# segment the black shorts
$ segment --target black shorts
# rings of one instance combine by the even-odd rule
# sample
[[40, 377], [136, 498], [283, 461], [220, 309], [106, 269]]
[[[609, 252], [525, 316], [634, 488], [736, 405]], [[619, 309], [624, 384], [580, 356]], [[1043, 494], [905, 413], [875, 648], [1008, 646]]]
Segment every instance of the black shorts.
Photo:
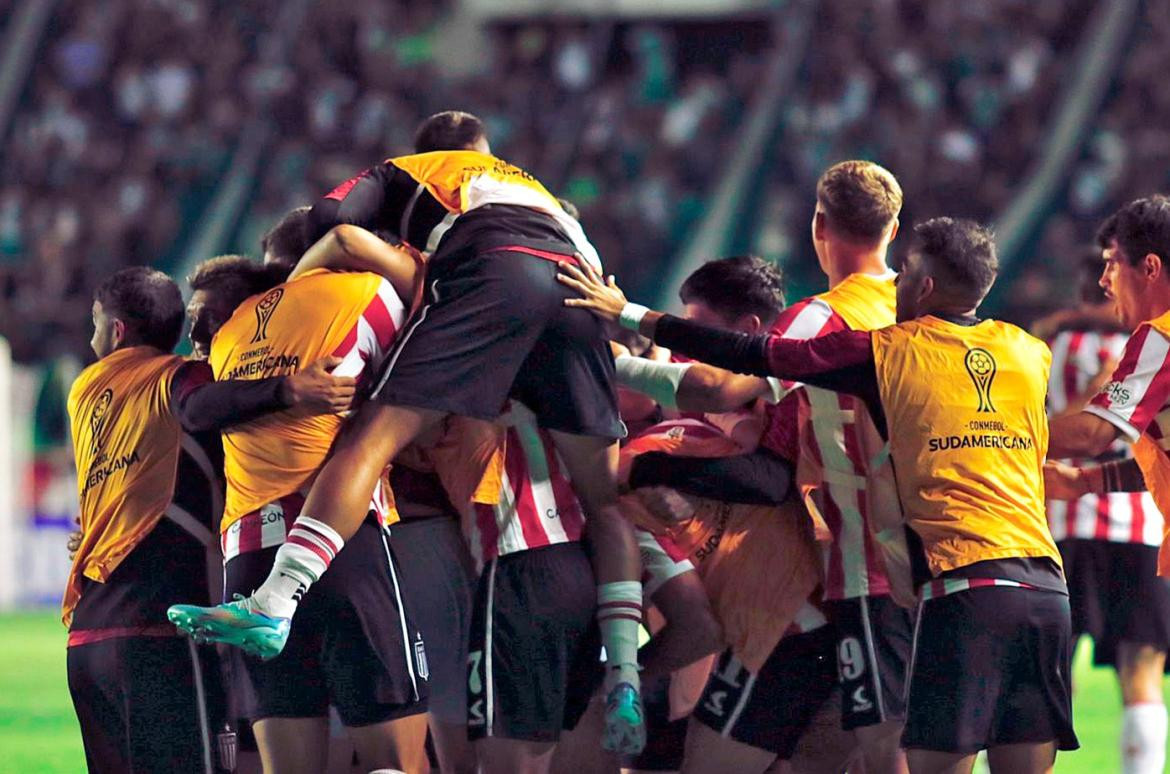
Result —
[[[522, 252], [468, 246], [434, 258], [428, 270], [427, 302], [396, 345], [372, 397], [380, 403], [424, 408], [482, 419], [496, 419], [510, 396], [534, 410], [541, 427], [575, 434], [617, 439], [625, 434], [618, 414], [613, 359], [600, 322], [587, 311], [564, 307], [563, 300], [577, 295], [557, 281], [557, 262]], [[573, 247], [566, 243], [562, 252], [572, 261]]]
[[929, 600], [920, 604], [910, 671], [908, 712], [902, 746], [965, 755], [1000, 745], [1055, 742], [1060, 751], [1079, 747], [1072, 723], [1070, 667], [1072, 646], [1068, 598], [1062, 593], [1007, 587], [980, 587]]
[[1094, 641], [1094, 664], [1117, 666], [1117, 650], [1120, 642], [1152, 646], [1163, 652], [1170, 652], [1170, 581], [1156, 576], [1158, 546], [1079, 539], [1070, 539], [1057, 543], [1062, 555], [1069, 589], [1073, 636], [1088, 634]]
[[799, 740], [822, 705], [831, 695], [837, 682], [836, 666], [834, 658], [835, 638], [832, 626], [823, 626], [811, 632], [784, 637], [756, 675], [749, 672], [729, 650], [722, 654], [693, 713], [694, 719], [725, 737], [776, 754], [782, 761], [792, 757]]
[[837, 669], [842, 691], [842, 729], [849, 730], [880, 724], [887, 721], [903, 721], [906, 715], [905, 690], [907, 668], [912, 647], [913, 617], [910, 611], [898, 605], [887, 595], [824, 602], [824, 612], [837, 631]]
[[217, 761], [211, 724], [216, 721], [208, 701], [209, 681], [204, 680], [215, 668], [214, 650], [196, 647], [190, 639], [177, 637], [121, 637], [67, 648], [68, 684], [79, 723], [89, 771], [98, 774], [127, 774], [164, 771], [205, 774]]
[[595, 620], [596, 587], [591, 566], [582, 544], [573, 542], [532, 549], [489, 561], [479, 581], [473, 613], [468, 664], [468, 727], [471, 740], [492, 737], [539, 742], [557, 742], [563, 729], [572, 729], [583, 715], [602, 675], [600, 634]]
[[444, 723], [459, 725], [466, 723], [466, 670], [470, 621], [475, 585], [474, 563], [460, 529], [457, 517], [436, 517], [404, 519], [390, 527], [391, 542], [401, 570], [401, 584], [415, 623], [421, 631], [426, 647], [424, 663], [419, 665], [420, 676], [429, 681], [429, 712]]
[[[368, 518], [335, 558], [326, 574], [308, 590], [299, 605], [287, 644], [280, 655], [265, 663], [234, 648], [230, 650], [231, 688], [236, 711], [245, 719], [326, 717], [331, 703], [347, 727], [365, 726], [427, 711], [426, 655], [421, 634], [403, 610], [397, 567], [383, 529]], [[225, 596], [250, 593], [264, 581], [272, 567], [277, 546], [232, 557], [226, 564]]]

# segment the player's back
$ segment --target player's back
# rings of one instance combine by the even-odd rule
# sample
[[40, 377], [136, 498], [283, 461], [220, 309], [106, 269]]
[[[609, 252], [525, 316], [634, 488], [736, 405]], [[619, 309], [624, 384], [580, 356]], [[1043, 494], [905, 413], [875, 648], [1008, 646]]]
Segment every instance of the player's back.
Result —
[[1046, 523], [1041, 470], [1047, 447], [1047, 421], [1044, 411], [1050, 356], [1046, 345], [1012, 325], [993, 320], [967, 325], [928, 316], [877, 331], [872, 336], [879, 389], [889, 431], [891, 454], [908, 523], [923, 540], [932, 575], [978, 561], [1014, 557], [1045, 557], [1060, 561]]
[[[245, 301], [216, 335], [212, 345], [211, 364], [217, 379], [253, 379], [297, 373], [318, 359], [329, 356], [343, 357], [343, 362], [333, 370], [334, 375], [358, 377], [359, 387], [369, 380], [389, 348], [406, 312], [402, 303], [387, 281], [374, 274], [313, 271]], [[235, 427], [224, 433], [225, 473], [228, 486], [223, 525], [224, 529], [240, 517], [307, 485], [326, 457], [344, 418], [332, 414], [306, 416], [285, 410]]]
[[83, 538], [73, 563], [63, 606], [64, 617], [68, 621], [88, 579], [104, 583], [154, 528], [172, 500], [182, 431], [171, 409], [170, 385], [183, 360], [150, 347], [132, 347], [113, 352], [81, 373], [71, 389], [68, 402], [77, 467]]

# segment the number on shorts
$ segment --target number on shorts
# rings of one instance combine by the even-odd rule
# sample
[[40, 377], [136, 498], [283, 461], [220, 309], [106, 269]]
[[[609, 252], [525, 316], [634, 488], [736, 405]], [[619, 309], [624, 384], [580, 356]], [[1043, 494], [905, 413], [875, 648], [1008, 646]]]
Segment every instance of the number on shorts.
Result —
[[838, 652], [838, 663], [840, 679], [845, 682], [857, 679], [865, 672], [865, 665], [864, 654], [859, 640], [855, 637], [846, 637], [839, 643]]

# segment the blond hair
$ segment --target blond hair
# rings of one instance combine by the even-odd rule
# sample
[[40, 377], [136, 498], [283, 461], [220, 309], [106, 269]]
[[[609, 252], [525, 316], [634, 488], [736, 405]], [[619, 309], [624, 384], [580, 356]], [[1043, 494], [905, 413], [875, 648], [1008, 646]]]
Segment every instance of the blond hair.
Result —
[[882, 166], [868, 161], [851, 160], [837, 163], [824, 172], [817, 184], [817, 200], [832, 229], [843, 237], [866, 243], [877, 242], [897, 217], [902, 207], [903, 192], [894, 175]]

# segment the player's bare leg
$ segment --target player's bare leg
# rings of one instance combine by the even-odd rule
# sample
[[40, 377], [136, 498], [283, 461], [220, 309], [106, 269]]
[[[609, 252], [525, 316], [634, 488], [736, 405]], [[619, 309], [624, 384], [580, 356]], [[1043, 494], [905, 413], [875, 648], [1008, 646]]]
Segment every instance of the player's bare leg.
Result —
[[297, 519], [290, 528], [286, 542], [277, 550], [272, 571], [251, 597], [209, 608], [178, 604], [167, 610], [170, 620], [200, 641], [227, 642], [262, 658], [272, 658], [281, 652], [288, 637], [289, 623], [303, 594], [327, 570], [331, 561], [362, 524], [369, 510], [369, 501], [384, 466], [421, 433], [437, 424], [446, 415], [436, 411], [409, 407], [387, 406], [371, 402], [363, 405], [338, 438], [330, 458], [322, 468]]
[[550, 770], [555, 744], [488, 737], [474, 742], [483, 774], [547, 774]]
[[899, 721], [888, 721], [877, 725], [859, 728], [855, 731], [864, 763], [866, 774], [904, 774], [908, 771], [905, 752], [899, 747], [904, 724]]
[[607, 658], [604, 687], [606, 699], [605, 728], [602, 743], [604, 749], [630, 754], [640, 753], [645, 744], [645, 728], [637, 661], [638, 639], [642, 603], [641, 564], [636, 538], [631, 524], [623, 517], [618, 504], [617, 473], [619, 444], [609, 439], [549, 431], [568, 470], [574, 490], [586, 512], [586, 533], [598, 586], [598, 618]]
[[777, 754], [751, 746], [722, 735], [692, 718], [688, 724], [683, 763], [679, 774], [724, 774], [732, 771], [744, 774], [762, 774], [777, 760]]
[[445, 774], [475, 774], [477, 767], [474, 745], [467, 739], [467, 726], [463, 724], [448, 724], [433, 718], [428, 722], [440, 770]]
[[605, 707], [604, 696], [597, 694], [592, 697], [588, 707], [574, 728], [563, 733], [556, 747], [550, 770], [554, 774], [618, 774], [621, 770], [621, 755], [601, 749], [598, 741], [603, 738]]
[[1038, 744], [1020, 744], [1004, 745], [989, 749], [987, 753], [989, 767], [992, 774], [1048, 774], [1054, 770], [1057, 750], [1055, 741]]
[[364, 770], [390, 769], [403, 771], [407, 774], [426, 774], [431, 770], [425, 748], [427, 728], [427, 716], [425, 712], [373, 725], [346, 728]]
[[[975, 764], [976, 754], [951, 753], [929, 750], [914, 749], [906, 751], [910, 774], [970, 774]], [[1026, 769], [1019, 769], [1018, 774], [1026, 774], [1032, 770]], [[1004, 768], [1004, 773], [1011, 770]]]
[[1167, 714], [1162, 691], [1162, 683], [1167, 654], [1151, 645], [1124, 642], [1118, 643], [1117, 666], [1124, 707], [1121, 738], [1122, 772], [1162, 772], [1166, 757]]
[[[787, 761], [779, 761], [768, 769], [768, 774], [819, 774], [845, 771], [851, 763], [860, 759], [855, 732], [843, 730], [841, 723], [841, 703], [840, 688], [835, 688], [832, 696], [824, 702], [799, 740], [791, 758]], [[855, 771], [871, 772], [868, 768], [856, 767]]]
[[269, 718], [255, 721], [252, 725], [265, 774], [318, 774], [326, 769], [329, 743], [329, 721], [327, 717], [309, 718]]

